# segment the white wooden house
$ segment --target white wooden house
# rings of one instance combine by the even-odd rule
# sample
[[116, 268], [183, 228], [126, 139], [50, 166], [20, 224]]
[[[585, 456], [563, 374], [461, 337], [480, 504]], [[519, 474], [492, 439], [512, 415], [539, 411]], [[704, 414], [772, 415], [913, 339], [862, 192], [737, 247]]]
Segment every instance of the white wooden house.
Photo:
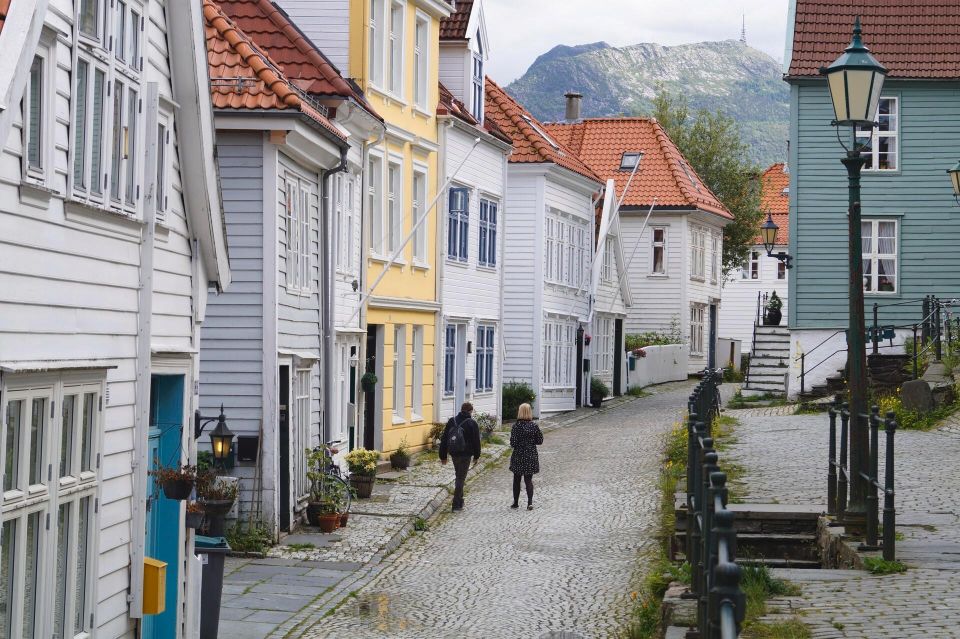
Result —
[[537, 396], [535, 410], [539, 415], [574, 409], [588, 395], [590, 350], [582, 336], [589, 331], [591, 267], [594, 253], [594, 198], [603, 185], [597, 175], [545, 130], [533, 116], [488, 78], [486, 82], [486, 116], [513, 140], [514, 149], [509, 159], [507, 195], [509, 214], [506, 218], [503, 266], [504, 381], [529, 382]]
[[[687, 344], [689, 355], [689, 373], [702, 371], [715, 355], [722, 280], [722, 228], [733, 218], [683, 157], [659, 123], [654, 118], [594, 118], [581, 120], [575, 117], [570, 122], [549, 124], [547, 130], [575, 153], [588, 166], [605, 179], [615, 179], [616, 194], [621, 203], [619, 214], [633, 304], [627, 312], [625, 332], [632, 334], [648, 332], [673, 333]], [[579, 108], [568, 104], [568, 113], [579, 113]], [[579, 101], [579, 94], [568, 94], [568, 100]]]
[[[146, 472], [157, 463], [172, 467], [196, 458], [191, 416], [199, 404], [194, 385], [198, 372], [199, 327], [205, 317], [208, 289], [226, 288], [230, 278], [213, 154], [212, 114], [204, 66], [201, 6], [189, 0], [13, 2], [10, 14], [37, 9], [38, 24], [15, 50], [0, 31], [0, 43], [12, 64], [24, 65], [28, 72], [4, 87], [3, 117], [12, 116], [0, 160], [0, 441], [3, 475], [0, 581], [4, 584], [0, 623], [6, 637], [193, 637], [197, 627], [200, 562], [193, 556], [193, 534], [183, 526], [184, 503], [166, 499]], [[144, 557], [166, 562], [166, 609], [162, 614], [142, 615]]]

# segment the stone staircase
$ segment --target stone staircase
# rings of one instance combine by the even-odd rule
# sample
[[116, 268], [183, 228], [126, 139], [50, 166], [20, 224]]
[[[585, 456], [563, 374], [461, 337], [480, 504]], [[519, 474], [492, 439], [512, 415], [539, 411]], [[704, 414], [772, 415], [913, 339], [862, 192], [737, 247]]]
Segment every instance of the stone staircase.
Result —
[[790, 360], [790, 333], [788, 328], [779, 326], [767, 326], [757, 325], [748, 375], [743, 391], [743, 395], [771, 394], [786, 395]]

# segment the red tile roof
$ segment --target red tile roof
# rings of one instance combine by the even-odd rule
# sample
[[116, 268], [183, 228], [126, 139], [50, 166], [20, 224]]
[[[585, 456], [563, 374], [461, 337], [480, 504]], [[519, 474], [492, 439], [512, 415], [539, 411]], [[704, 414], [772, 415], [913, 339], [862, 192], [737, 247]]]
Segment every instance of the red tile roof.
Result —
[[707, 186], [703, 183], [655, 118], [595, 118], [573, 123], [551, 123], [546, 125], [546, 131], [574, 152], [604, 180], [614, 179], [618, 198], [622, 195], [632, 171], [620, 169], [623, 153], [642, 152], [643, 158], [621, 206], [640, 208], [648, 207], [656, 201], [657, 208], [697, 208], [728, 219], [733, 217]]
[[792, 58], [787, 76], [819, 76], [819, 67], [831, 64], [850, 43], [855, 16], [861, 16], [864, 42], [874, 55], [889, 71], [889, 77], [951, 79], [960, 78], [960, 3], [955, 0], [796, 0]]
[[514, 149], [509, 159], [510, 163], [553, 163], [602, 184], [603, 180], [572, 151], [546, 133], [545, 127], [524, 108], [488, 77], [486, 78], [485, 105], [486, 117], [491, 120], [511, 139]]
[[[769, 167], [761, 176], [761, 210], [765, 213], [770, 212], [774, 221], [779, 227], [777, 238], [777, 245], [787, 245], [789, 240], [789, 174], [784, 163], [776, 163]], [[763, 244], [762, 238], [758, 234], [755, 244]]]
[[6, 17], [7, 17], [12, 0], [0, 0], [0, 31], [2, 31]]
[[449, 115], [456, 117], [469, 124], [481, 130], [494, 136], [507, 143], [512, 144], [512, 140], [489, 118], [485, 118], [482, 128], [475, 117], [469, 112], [464, 103], [456, 98], [441, 82], [439, 85], [439, 101], [436, 112], [438, 116]]
[[285, 13], [270, 0], [217, 0], [222, 12], [229, 18], [278, 64], [284, 75], [304, 91], [317, 96], [332, 96], [355, 99], [372, 114], [376, 114], [355, 85], [347, 81], [326, 57], [290, 20]]
[[449, 17], [442, 19], [440, 25], [440, 40], [462, 40], [466, 39], [466, 31], [471, 15], [474, 0], [456, 0], [455, 8]]
[[295, 110], [319, 124], [340, 139], [345, 141], [345, 136], [322, 114], [320, 109], [305, 99], [300, 89], [284, 76], [276, 63], [224, 14], [216, 3], [211, 0], [203, 0], [203, 9], [213, 109], [228, 110]]

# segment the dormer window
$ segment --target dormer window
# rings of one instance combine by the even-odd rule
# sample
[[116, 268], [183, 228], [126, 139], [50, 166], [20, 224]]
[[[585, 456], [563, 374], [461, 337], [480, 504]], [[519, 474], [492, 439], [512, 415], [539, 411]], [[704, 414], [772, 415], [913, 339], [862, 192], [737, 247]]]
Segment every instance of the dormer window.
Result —
[[477, 41], [477, 51], [473, 53], [472, 90], [473, 95], [472, 114], [477, 121], [482, 123], [483, 119], [484, 91], [483, 49], [482, 41], [478, 32]]
[[631, 171], [635, 169], [639, 163], [642, 155], [640, 152], [624, 152], [621, 159], [620, 170], [629, 170]]

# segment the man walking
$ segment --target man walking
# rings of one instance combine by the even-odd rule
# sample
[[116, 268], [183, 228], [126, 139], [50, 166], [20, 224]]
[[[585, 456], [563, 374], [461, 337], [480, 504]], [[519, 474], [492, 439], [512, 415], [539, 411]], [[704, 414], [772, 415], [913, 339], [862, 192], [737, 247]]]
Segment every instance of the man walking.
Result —
[[452, 458], [455, 471], [455, 489], [452, 506], [453, 511], [463, 510], [463, 489], [472, 456], [474, 466], [480, 458], [481, 446], [479, 427], [476, 421], [472, 417], [473, 407], [471, 403], [463, 402], [460, 413], [448, 421], [440, 440], [439, 457], [442, 464], [446, 464], [448, 452]]

